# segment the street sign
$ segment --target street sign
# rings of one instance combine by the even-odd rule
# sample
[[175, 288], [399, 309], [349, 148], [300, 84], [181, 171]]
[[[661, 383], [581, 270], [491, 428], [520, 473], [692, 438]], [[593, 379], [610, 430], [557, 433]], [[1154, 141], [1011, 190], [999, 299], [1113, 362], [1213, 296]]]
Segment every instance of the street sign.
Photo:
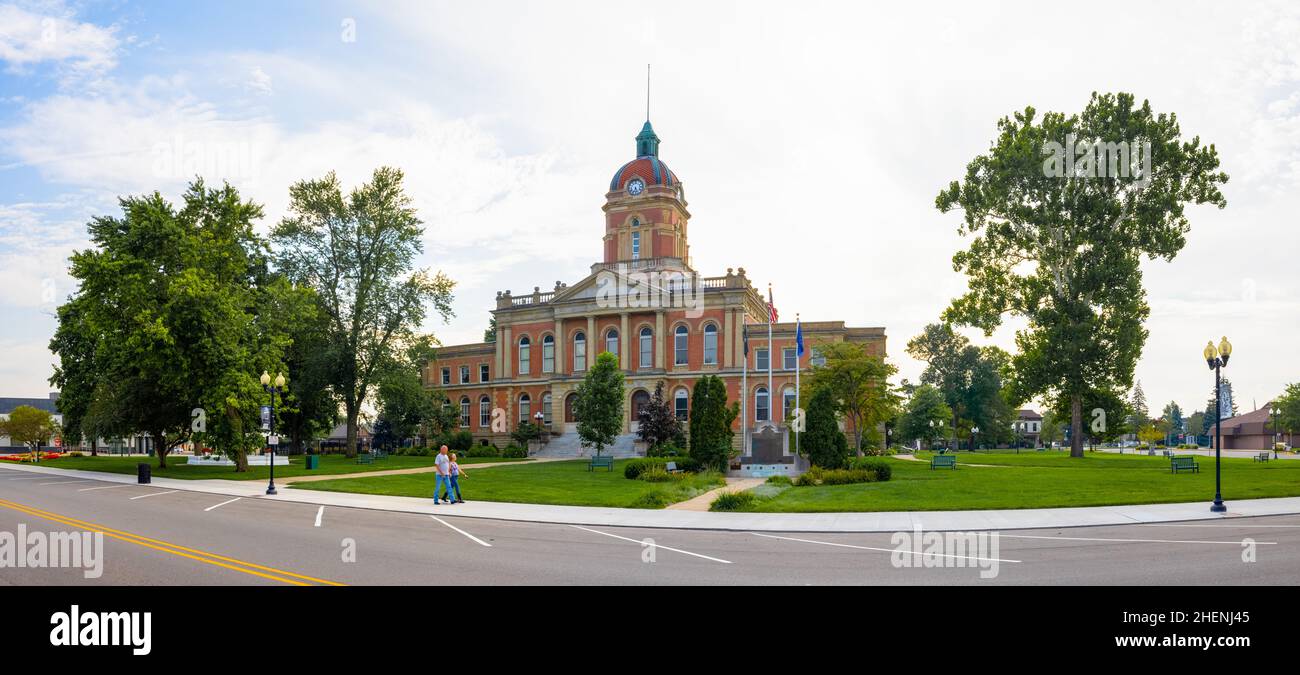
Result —
[[268, 438], [268, 444], [273, 446], [279, 444], [279, 435], [270, 435]]

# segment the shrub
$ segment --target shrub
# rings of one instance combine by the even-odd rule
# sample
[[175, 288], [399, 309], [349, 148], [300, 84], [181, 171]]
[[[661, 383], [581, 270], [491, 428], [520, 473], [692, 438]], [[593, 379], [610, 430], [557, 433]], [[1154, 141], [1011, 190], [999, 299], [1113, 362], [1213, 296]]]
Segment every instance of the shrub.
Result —
[[892, 479], [892, 466], [889, 461], [874, 457], [854, 457], [849, 460], [849, 469], [858, 470], [865, 470], [874, 472], [876, 481], [884, 482]]
[[714, 499], [709, 508], [710, 511], [738, 511], [745, 510], [751, 507], [756, 500], [756, 496], [752, 493], [748, 491], [740, 491], [736, 492], [722, 492]]
[[500, 451], [500, 456], [504, 458], [516, 459], [528, 457], [528, 452], [526, 448], [513, 445], [511, 445]]
[[462, 454], [467, 457], [501, 457], [501, 451], [493, 445], [476, 445], [466, 450]]
[[838, 485], [875, 482], [877, 479], [876, 474], [873, 470], [861, 469], [841, 469], [827, 470], [815, 466], [795, 480], [795, 485], [800, 486], [831, 485]]
[[683, 457], [687, 456], [687, 452], [676, 444], [672, 442], [668, 442], [651, 448], [647, 451], [647, 457]]
[[772, 475], [767, 478], [765, 482], [768, 484], [777, 485], [791, 485], [793, 484], [790, 478], [785, 475]]
[[663, 508], [677, 501], [677, 493], [670, 491], [670, 489], [657, 489], [645, 493], [636, 498], [629, 506], [632, 508], [637, 508], [656, 509]]
[[653, 483], [681, 481], [693, 475], [685, 472], [670, 473], [662, 466], [655, 465], [649, 467], [640, 473], [638, 479], [644, 481]]
[[463, 430], [458, 430], [447, 435], [446, 442], [450, 450], [461, 452], [468, 450], [474, 445], [473, 436], [469, 431]]
[[662, 471], [668, 462], [675, 462], [678, 469], [687, 472], [698, 472], [702, 467], [702, 463], [691, 457], [647, 457], [629, 460], [624, 466], [624, 476], [628, 479], [637, 479], [644, 472], [653, 468], [657, 468]]

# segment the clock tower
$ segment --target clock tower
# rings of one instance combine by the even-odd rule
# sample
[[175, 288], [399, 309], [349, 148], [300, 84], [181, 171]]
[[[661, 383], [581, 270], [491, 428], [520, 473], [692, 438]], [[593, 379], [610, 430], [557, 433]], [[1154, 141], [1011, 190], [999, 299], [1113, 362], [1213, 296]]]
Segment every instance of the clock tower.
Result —
[[671, 265], [675, 264], [689, 266], [689, 250], [687, 242], [687, 227], [689, 215], [682, 185], [678, 178], [659, 158], [660, 140], [647, 119], [636, 139], [636, 158], [621, 166], [611, 180], [603, 209], [605, 216], [605, 231], [603, 241], [603, 263], [629, 263], [644, 260], [648, 266]]

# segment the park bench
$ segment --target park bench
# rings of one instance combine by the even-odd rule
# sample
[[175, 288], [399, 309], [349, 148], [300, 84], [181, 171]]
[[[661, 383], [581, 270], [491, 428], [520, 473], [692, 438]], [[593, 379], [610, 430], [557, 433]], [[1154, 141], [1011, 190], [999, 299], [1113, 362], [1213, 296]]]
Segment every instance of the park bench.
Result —
[[1257, 454], [1253, 459], [1257, 462], [1266, 462], [1270, 460], [1270, 454], [1268, 451], [1264, 451]]
[[614, 462], [614, 458], [611, 456], [604, 456], [599, 455], [590, 457], [588, 468], [589, 471], [593, 471], [597, 467], [604, 467], [611, 471], [613, 470]]
[[357, 457], [356, 464], [372, 464], [374, 461], [374, 456], [369, 453], [360, 453]]
[[955, 470], [957, 464], [956, 457], [952, 455], [936, 455], [931, 458], [930, 466], [931, 470], [940, 467], [947, 467]]
[[373, 454], [373, 459], [378, 460], [383, 460], [389, 458], [389, 453], [384, 450], [375, 450]]
[[1171, 473], [1177, 473], [1181, 471], [1189, 471], [1199, 473], [1199, 466], [1194, 457], [1188, 456], [1175, 456], [1171, 458]]
[[676, 462], [667, 462], [665, 465], [665, 471], [671, 474], [680, 473], [682, 470], [677, 467]]
[[1173, 454], [1170, 450], [1166, 450], [1162, 452], [1164, 456], [1172, 458]]

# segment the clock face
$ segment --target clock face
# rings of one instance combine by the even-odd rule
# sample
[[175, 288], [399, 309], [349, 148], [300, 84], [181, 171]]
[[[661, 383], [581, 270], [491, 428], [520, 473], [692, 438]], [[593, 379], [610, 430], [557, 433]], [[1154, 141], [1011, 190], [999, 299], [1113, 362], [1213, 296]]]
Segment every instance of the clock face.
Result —
[[627, 188], [628, 193], [635, 196], [641, 194], [644, 189], [644, 184], [642, 180], [638, 179], [634, 179], [628, 183]]

